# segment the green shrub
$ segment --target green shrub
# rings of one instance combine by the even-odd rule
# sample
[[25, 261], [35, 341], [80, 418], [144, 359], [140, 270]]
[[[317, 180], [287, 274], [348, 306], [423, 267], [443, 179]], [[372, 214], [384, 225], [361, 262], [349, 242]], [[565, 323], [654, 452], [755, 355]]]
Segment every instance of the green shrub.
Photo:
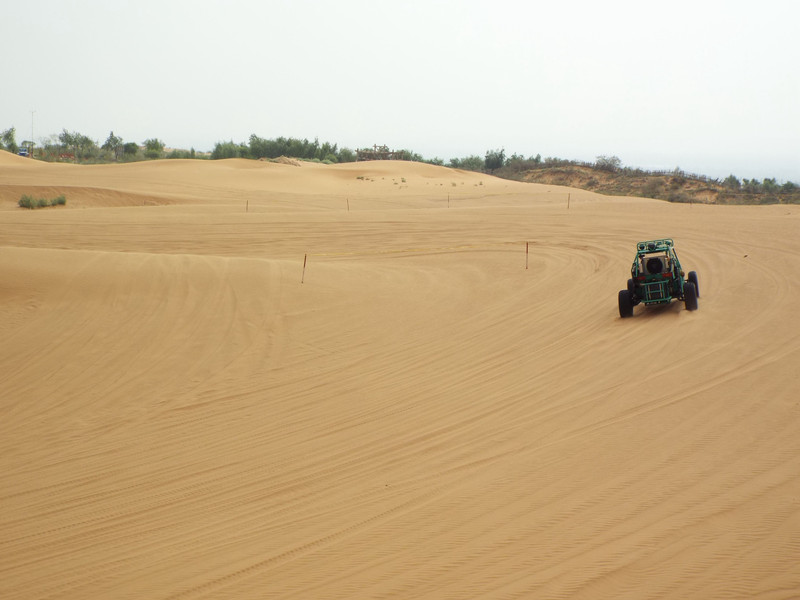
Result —
[[732, 174], [723, 181], [722, 185], [727, 188], [731, 190], [737, 191], [741, 189], [741, 183], [739, 179]]
[[211, 158], [214, 160], [245, 157], [247, 155], [248, 149], [244, 144], [237, 144], [232, 141], [227, 142], [218, 142], [215, 146], [211, 154]]
[[689, 195], [682, 191], [672, 191], [668, 193], [667, 198], [668, 201], [674, 203], [693, 203], [693, 198]]
[[190, 159], [195, 157], [192, 152], [185, 150], [176, 150], [171, 151], [166, 157], [168, 159]]
[[647, 181], [642, 188], [642, 196], [650, 198], [659, 198], [663, 195], [664, 189], [662, 182], [655, 178], [647, 180]]
[[618, 171], [621, 167], [621, 159], [616, 156], [608, 156], [602, 155], [596, 157], [595, 169], [596, 168], [603, 171], [614, 172]]
[[499, 150], [488, 150], [485, 157], [484, 164], [485, 169], [493, 173], [496, 170], [503, 167], [506, 163], [505, 152], [503, 148]]
[[165, 146], [164, 142], [156, 138], [146, 139], [144, 143], [145, 149], [145, 157], [149, 159], [158, 159], [162, 158]]
[[455, 158], [450, 160], [450, 167], [458, 169], [474, 171], [479, 172], [483, 172], [485, 165], [485, 160], [477, 155], [473, 155], [459, 159]]
[[64, 194], [62, 194], [50, 200], [43, 198], [39, 198], [37, 199], [28, 194], [23, 194], [17, 203], [19, 207], [31, 209], [40, 208], [51, 206], [66, 205], [66, 198]]

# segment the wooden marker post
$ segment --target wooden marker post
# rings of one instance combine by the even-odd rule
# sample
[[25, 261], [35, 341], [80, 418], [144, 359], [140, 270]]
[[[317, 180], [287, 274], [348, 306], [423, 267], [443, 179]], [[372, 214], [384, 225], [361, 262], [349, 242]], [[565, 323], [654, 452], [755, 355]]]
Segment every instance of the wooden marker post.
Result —
[[571, 208], [570, 207], [570, 201], [571, 193], [568, 193], [567, 209]]
[[301, 284], [305, 283], [304, 282], [304, 277], [306, 268], [307, 258], [307, 252], [304, 256], [303, 269], [301, 279]]
[[529, 247], [529, 242], [526, 242], [526, 258], [525, 265], [526, 270], [528, 270], [528, 265]]
[[249, 200], [247, 200], [246, 205], [246, 213], [249, 212]]

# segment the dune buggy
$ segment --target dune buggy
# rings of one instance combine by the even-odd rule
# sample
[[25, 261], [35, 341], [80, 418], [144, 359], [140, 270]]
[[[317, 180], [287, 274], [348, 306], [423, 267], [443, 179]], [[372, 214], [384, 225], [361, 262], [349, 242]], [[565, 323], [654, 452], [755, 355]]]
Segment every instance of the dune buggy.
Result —
[[657, 239], [638, 243], [631, 271], [631, 277], [627, 282], [627, 288], [619, 291], [618, 298], [620, 318], [632, 317], [634, 306], [640, 303], [647, 305], [667, 304], [676, 299], [684, 302], [686, 309], [692, 311], [698, 309], [699, 287], [696, 271], [690, 271], [684, 280], [683, 270], [674, 249], [673, 239]]

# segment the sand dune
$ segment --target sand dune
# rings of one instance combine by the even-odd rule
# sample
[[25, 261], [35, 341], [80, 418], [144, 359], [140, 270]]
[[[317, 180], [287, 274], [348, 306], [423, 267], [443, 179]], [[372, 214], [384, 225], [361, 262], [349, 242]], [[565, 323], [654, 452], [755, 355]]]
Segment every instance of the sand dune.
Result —
[[[51, 165], [0, 154], [0, 598], [790, 598], [800, 596], [800, 274], [800, 211], [795, 207], [716, 207], [599, 196], [575, 189], [516, 183], [429, 165], [381, 162], [330, 166], [239, 161], [173, 161], [97, 166]], [[636, 308], [633, 319], [618, 318], [615, 296], [627, 278], [635, 241], [671, 235], [684, 265], [700, 272], [700, 310]], [[30, 211], [15, 207], [20, 193], [66, 194], [67, 206]]]

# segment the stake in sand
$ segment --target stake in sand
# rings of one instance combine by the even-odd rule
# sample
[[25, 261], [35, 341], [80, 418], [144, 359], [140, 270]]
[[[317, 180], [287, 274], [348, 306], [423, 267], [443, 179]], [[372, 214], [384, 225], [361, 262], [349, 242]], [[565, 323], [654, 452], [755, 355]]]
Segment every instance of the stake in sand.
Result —
[[304, 282], [304, 277], [306, 268], [307, 258], [307, 252], [304, 256], [303, 267], [301, 279], [301, 284], [305, 283]]

